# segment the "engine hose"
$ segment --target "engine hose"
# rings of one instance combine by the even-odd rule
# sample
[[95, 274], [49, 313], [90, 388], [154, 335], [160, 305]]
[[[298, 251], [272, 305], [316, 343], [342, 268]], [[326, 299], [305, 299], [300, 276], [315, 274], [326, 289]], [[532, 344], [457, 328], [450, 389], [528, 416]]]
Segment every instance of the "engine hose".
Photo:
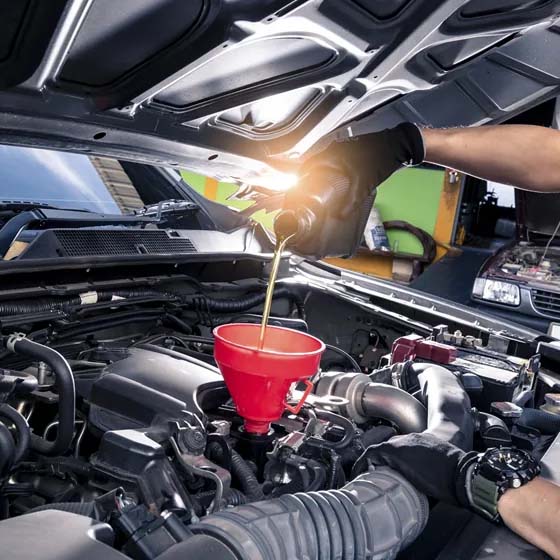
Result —
[[15, 448], [14, 464], [18, 464], [23, 458], [28, 450], [30, 445], [31, 435], [29, 426], [26, 420], [19, 412], [9, 405], [4, 403], [5, 404], [0, 404], [0, 420], [4, 419], [9, 421], [14, 425], [17, 435], [17, 442]]
[[16, 452], [15, 442], [9, 430], [4, 424], [0, 423], [0, 477], [3, 478], [8, 475], [13, 465]]
[[421, 392], [421, 399], [427, 406], [428, 411], [426, 431], [443, 440], [453, 444], [465, 451], [471, 451], [473, 447], [474, 424], [470, 399], [459, 380], [450, 370], [438, 365], [426, 363], [415, 363], [410, 366], [411, 372], [417, 376]]
[[328, 396], [340, 397], [346, 400], [346, 404], [339, 406], [340, 413], [360, 424], [375, 418], [380, 418], [388, 421], [396, 427], [401, 434], [428, 432], [443, 440], [454, 444], [466, 451], [472, 450], [474, 430], [470, 399], [456, 376], [450, 371], [438, 365], [417, 363], [410, 366], [411, 373], [416, 375], [420, 384], [420, 401], [405, 391], [391, 385], [376, 383], [372, 383], [367, 375], [358, 373], [328, 373], [322, 375], [315, 388], [315, 392], [319, 397]]
[[[65, 475], [69, 473], [87, 478], [91, 478], [93, 475], [93, 467], [84, 461], [71, 457], [53, 457], [51, 458], [40, 458], [40, 463], [33, 463], [32, 465], [37, 466], [39, 471], [42, 468], [46, 468], [52, 473], [62, 474]], [[29, 469], [30, 464], [25, 465], [26, 470]]]
[[232, 488], [230, 488], [228, 493], [225, 497], [226, 504], [233, 507], [243, 505], [247, 503], [247, 498], [244, 493], [239, 490]]
[[361, 425], [373, 418], [381, 418], [396, 426], [400, 433], [417, 433], [425, 430], [427, 426], [426, 421], [427, 413], [424, 405], [407, 392], [391, 385], [376, 383], [372, 383], [367, 375], [353, 372], [344, 374], [333, 372], [322, 375], [315, 388], [315, 393], [321, 397], [331, 396], [345, 399], [346, 403], [338, 408], [341, 414]]
[[9, 336], [6, 342], [6, 348], [13, 353], [45, 363], [50, 367], [54, 374], [54, 386], [58, 394], [58, 426], [56, 438], [53, 443], [31, 433], [31, 448], [44, 455], [53, 456], [63, 455], [70, 447], [73, 439], [75, 426], [75, 402], [76, 398], [74, 380], [71, 369], [66, 360], [60, 353], [50, 348], [27, 339], [18, 335]]
[[[75, 296], [70, 296], [47, 298], [43, 298], [31, 300], [23, 300], [12, 302], [0, 301], [0, 315], [4, 316], [60, 310], [64, 311], [85, 304], [80, 295]], [[152, 297], [157, 296], [178, 297], [167, 293], [148, 290], [137, 289], [135, 290], [122, 290], [94, 291], [95, 303], [109, 302], [114, 298], [131, 298]]]
[[560, 431], [560, 416], [549, 412], [537, 409], [525, 408], [520, 417], [516, 422], [516, 424], [524, 427], [534, 428], [538, 430], [544, 435], [557, 435]]
[[313, 410], [312, 416], [310, 409], [302, 409], [302, 414], [322, 420], [326, 421], [342, 429], [343, 433], [343, 437], [337, 441], [326, 440], [321, 437], [310, 436], [306, 438], [306, 444], [318, 446], [321, 448], [329, 447], [328, 448], [339, 451], [339, 452], [350, 445], [354, 439], [355, 433], [355, 427], [351, 421], [346, 417], [327, 410], [317, 409]]
[[368, 383], [364, 390], [361, 402], [361, 406], [365, 416], [369, 418], [376, 417], [382, 418], [399, 427], [400, 433], [417, 433], [426, 430], [426, 409], [423, 404], [405, 391], [394, 386], [377, 383]]
[[184, 321], [178, 317], [167, 312], [164, 317], [164, 321], [172, 324], [176, 328], [177, 328], [184, 333], [188, 335], [191, 335], [193, 331], [192, 327]]
[[[244, 312], [264, 303], [266, 295], [265, 292], [258, 292], [238, 297], [234, 299], [224, 299], [203, 295], [190, 296], [184, 300], [186, 307], [192, 310], [202, 312], [211, 312], [229, 314]], [[291, 300], [296, 304], [300, 316], [302, 312], [302, 304], [298, 297], [293, 291], [286, 287], [279, 287], [274, 292], [274, 299], [283, 298], [287, 298]]]
[[[234, 507], [246, 504], [247, 502], [247, 498], [243, 492], [239, 490], [234, 488], [230, 488], [227, 494], [223, 497], [223, 501], [227, 507]], [[193, 496], [199, 500], [206, 499], [210, 501], [215, 495], [215, 490], [206, 491], [197, 493], [197, 494]]]
[[[239, 560], [291, 560], [295, 558], [319, 558], [323, 560], [356, 559], [392, 559], [415, 540], [425, 527], [429, 511], [427, 499], [399, 474], [389, 468], [381, 467], [360, 476], [339, 490], [287, 494], [280, 497], [215, 513], [190, 526], [193, 533], [218, 539], [232, 555], [222, 554], [221, 558], [235, 558]], [[184, 558], [192, 557], [189, 539], [178, 545]]]
[[235, 450], [231, 450], [231, 465], [232, 473], [237, 479], [248, 501], [252, 502], [262, 500], [264, 499], [264, 494], [260, 485], [255, 475], [247, 463]]

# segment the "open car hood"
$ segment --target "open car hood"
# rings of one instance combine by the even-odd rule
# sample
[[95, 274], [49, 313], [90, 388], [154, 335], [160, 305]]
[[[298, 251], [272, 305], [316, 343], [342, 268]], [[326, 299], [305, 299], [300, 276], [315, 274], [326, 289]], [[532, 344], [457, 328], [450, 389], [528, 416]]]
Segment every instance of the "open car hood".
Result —
[[549, 236], [554, 233], [560, 219], [560, 194], [554, 193], [543, 193], [520, 191], [516, 196], [516, 205], [519, 225], [523, 228], [522, 233], [542, 235]]
[[358, 120], [363, 130], [379, 129], [405, 119], [433, 126], [469, 125], [499, 120], [558, 94], [560, 83], [560, 35], [554, 21], [560, 12], [559, 0], [231, 0], [22, 0], [1, 3], [0, 13], [0, 143], [43, 146], [184, 167], [228, 181], [267, 184], [283, 180], [272, 169], [289, 170], [295, 161], [319, 140], [345, 124]]

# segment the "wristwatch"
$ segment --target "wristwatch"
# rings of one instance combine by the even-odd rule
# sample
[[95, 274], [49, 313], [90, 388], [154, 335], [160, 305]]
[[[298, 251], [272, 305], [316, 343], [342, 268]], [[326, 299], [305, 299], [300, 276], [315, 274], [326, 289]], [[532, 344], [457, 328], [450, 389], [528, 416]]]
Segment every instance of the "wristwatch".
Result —
[[534, 479], [540, 472], [540, 467], [536, 460], [525, 451], [510, 447], [502, 447], [500, 448], [492, 448], [479, 455], [472, 467], [470, 478], [470, 483], [467, 490], [470, 504], [475, 511], [490, 520], [499, 523], [501, 518], [498, 512], [498, 502], [501, 496], [510, 488], [518, 488]]

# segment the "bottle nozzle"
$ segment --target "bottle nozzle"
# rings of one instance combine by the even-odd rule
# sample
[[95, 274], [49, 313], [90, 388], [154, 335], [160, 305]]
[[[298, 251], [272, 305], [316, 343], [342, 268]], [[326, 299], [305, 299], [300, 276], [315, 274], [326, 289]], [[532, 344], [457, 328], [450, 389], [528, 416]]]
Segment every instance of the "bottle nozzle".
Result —
[[277, 237], [285, 239], [292, 236], [297, 237], [297, 236], [301, 229], [300, 221], [294, 210], [282, 210], [276, 217], [274, 221], [274, 230]]

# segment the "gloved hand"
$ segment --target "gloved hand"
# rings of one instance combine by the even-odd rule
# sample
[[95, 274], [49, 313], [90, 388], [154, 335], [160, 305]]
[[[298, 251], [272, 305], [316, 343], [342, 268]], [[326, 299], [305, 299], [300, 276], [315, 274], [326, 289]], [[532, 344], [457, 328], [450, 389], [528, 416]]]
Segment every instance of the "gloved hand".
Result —
[[345, 137], [332, 142], [319, 152], [309, 158], [303, 165], [300, 175], [304, 176], [314, 168], [325, 165], [340, 169], [345, 176], [352, 177], [359, 177], [360, 185], [369, 192], [383, 182], [403, 165], [416, 165], [422, 162], [425, 156], [423, 137], [418, 127], [411, 123], [401, 123], [394, 128], [352, 137]]
[[443, 441], [428, 433], [420, 433], [393, 437], [389, 441], [368, 447], [356, 462], [352, 470], [354, 476], [366, 470], [370, 465], [390, 467], [400, 473], [422, 493], [428, 496], [452, 505], [459, 505], [465, 507], [471, 507], [469, 499], [470, 473], [478, 456], [476, 452], [466, 453], [449, 443]]
[[325, 148], [308, 159], [300, 169], [299, 185], [286, 193], [282, 212], [275, 220], [275, 230], [278, 237], [291, 237], [290, 249], [306, 258], [317, 259], [328, 257], [348, 257], [355, 253], [361, 241], [374, 200], [375, 188], [404, 163], [418, 164], [424, 159], [424, 149], [422, 135], [417, 127], [410, 123], [404, 123], [394, 128], [353, 138], [346, 138], [332, 142]]

